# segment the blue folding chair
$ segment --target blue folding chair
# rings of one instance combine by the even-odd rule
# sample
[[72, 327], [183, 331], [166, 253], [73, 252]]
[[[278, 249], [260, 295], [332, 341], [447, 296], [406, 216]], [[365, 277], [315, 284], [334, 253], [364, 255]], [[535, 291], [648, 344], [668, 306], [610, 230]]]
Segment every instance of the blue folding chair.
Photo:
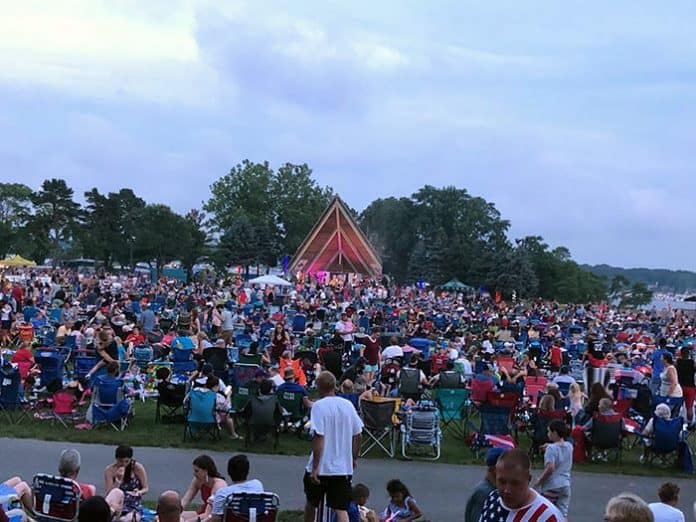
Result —
[[18, 370], [10, 365], [6, 364], [0, 368], [0, 411], [3, 415], [9, 424], [18, 424], [27, 416], [29, 406], [26, 402], [22, 401], [22, 394], [21, 377]]
[[50, 383], [56, 380], [60, 381], [61, 387], [63, 382], [64, 360], [64, 356], [55, 350], [41, 350], [35, 354], [35, 361], [41, 370], [41, 374], [40, 374], [42, 386], [46, 386]]
[[659, 458], [663, 465], [676, 465], [678, 454], [678, 449], [679, 443], [682, 439], [682, 435], [684, 420], [679, 416], [668, 420], [658, 417], [653, 417], [653, 433], [649, 440], [645, 450], [645, 460], [649, 465], [653, 464], [655, 458]]
[[209, 434], [213, 440], [219, 438], [220, 432], [215, 413], [216, 397], [216, 393], [211, 390], [193, 389], [188, 395], [185, 402], [185, 418], [184, 443], [189, 438], [193, 439], [203, 433]]
[[193, 358], [193, 352], [194, 344], [190, 337], [184, 336], [179, 336], [174, 339], [171, 346], [171, 358], [173, 365], [173, 373], [185, 373], [194, 371], [197, 366]]
[[92, 419], [92, 423], [94, 427], [104, 424], [109, 425], [118, 431], [123, 431], [127, 426], [132, 415], [132, 403], [124, 397], [123, 390], [123, 381], [108, 375], [102, 375], [95, 379], [93, 388]]

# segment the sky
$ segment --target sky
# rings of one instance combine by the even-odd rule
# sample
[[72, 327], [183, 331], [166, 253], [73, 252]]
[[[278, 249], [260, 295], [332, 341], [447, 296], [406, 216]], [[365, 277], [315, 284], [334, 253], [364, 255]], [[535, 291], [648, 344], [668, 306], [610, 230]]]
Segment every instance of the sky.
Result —
[[577, 262], [696, 270], [696, 64], [696, 2], [673, 0], [668, 7], [650, 1], [445, 1], [311, 1], [276, 2], [217, 0], [51, 0], [0, 0], [0, 181], [23, 182], [37, 189], [45, 178], [62, 177], [79, 195], [95, 186], [104, 192], [130, 186], [143, 198], [185, 212], [209, 198], [209, 186], [241, 160], [308, 163], [320, 185], [331, 185], [351, 207], [361, 210], [377, 197], [408, 196], [425, 184], [461, 187], [494, 203], [511, 225], [510, 239], [539, 234], [552, 246], [566, 245]]

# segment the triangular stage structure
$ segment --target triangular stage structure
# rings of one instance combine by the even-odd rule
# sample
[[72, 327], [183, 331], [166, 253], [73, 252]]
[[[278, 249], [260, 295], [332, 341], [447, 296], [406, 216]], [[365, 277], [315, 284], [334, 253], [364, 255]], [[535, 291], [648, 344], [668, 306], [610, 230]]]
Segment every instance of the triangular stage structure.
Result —
[[306, 274], [313, 275], [320, 271], [335, 273], [354, 273], [376, 278], [382, 276], [382, 263], [379, 256], [351, 215], [349, 210], [337, 195], [332, 201], [309, 233], [305, 238], [288, 266], [289, 271], [294, 274], [301, 271]]

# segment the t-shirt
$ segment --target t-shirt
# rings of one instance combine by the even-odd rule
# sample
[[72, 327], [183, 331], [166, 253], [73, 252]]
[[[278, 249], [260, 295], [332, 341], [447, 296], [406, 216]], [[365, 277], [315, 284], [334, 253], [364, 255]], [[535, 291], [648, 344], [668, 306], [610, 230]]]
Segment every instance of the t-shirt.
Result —
[[[311, 410], [310, 431], [324, 437], [324, 446], [318, 469], [318, 476], [352, 476], [353, 470], [352, 440], [354, 436], [360, 434], [363, 427], [363, 423], [352, 404], [344, 399], [334, 396], [327, 396], [315, 402]], [[310, 455], [305, 471], [311, 474], [313, 461], [313, 454]]]
[[485, 501], [483, 510], [479, 522], [563, 522], [565, 519], [558, 509], [547, 499], [538, 493], [531, 503], [518, 509], [511, 509], [504, 504], [497, 490], [494, 490]]
[[483, 509], [484, 504], [491, 492], [495, 490], [495, 486], [485, 479], [484, 481], [480, 482], [473, 491], [466, 504], [465, 513], [465, 522], [478, 522]]
[[231, 311], [227, 310], [228, 309], [223, 309], [221, 313], [221, 328], [223, 331], [228, 330], [234, 330], [234, 324], [233, 317]]
[[542, 490], [547, 491], [570, 486], [573, 450], [573, 446], [568, 442], [564, 441], [565, 442], [553, 443], [547, 445], [544, 455], [544, 464], [554, 463], [554, 472], [546, 479], [542, 485]]
[[684, 514], [680, 510], [661, 502], [654, 503], [650, 503], [649, 507], [653, 514], [654, 518], [654, 522], [685, 522]]
[[375, 365], [379, 363], [379, 351], [380, 345], [377, 340], [373, 340], [369, 337], [364, 337], [359, 341], [365, 346], [364, 355], [368, 365]]
[[142, 325], [143, 332], [149, 333], [153, 331], [156, 323], [156, 317], [154, 313], [151, 309], [146, 309], [141, 313], [140, 317], [140, 321]]
[[384, 360], [396, 358], [404, 356], [403, 350], [400, 346], [396, 345], [392, 345], [385, 348], [382, 352], [382, 356]]
[[293, 382], [283, 382], [277, 389], [277, 393], [289, 392], [290, 393], [300, 393], [303, 397], [308, 396], [307, 390], [302, 386], [297, 383]]
[[234, 484], [218, 489], [213, 500], [212, 515], [223, 516], [224, 514], [224, 507], [227, 497], [236, 493], [260, 493], [264, 492], [264, 488], [261, 482], [255, 478], [244, 482]]

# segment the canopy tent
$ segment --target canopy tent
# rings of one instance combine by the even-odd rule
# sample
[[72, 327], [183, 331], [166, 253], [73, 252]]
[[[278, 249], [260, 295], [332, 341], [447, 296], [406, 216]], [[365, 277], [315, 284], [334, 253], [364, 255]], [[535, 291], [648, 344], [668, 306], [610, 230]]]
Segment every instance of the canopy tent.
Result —
[[300, 271], [312, 275], [322, 272], [337, 273], [354, 273], [376, 278], [382, 276], [382, 262], [375, 250], [357, 224], [350, 211], [337, 195], [331, 202], [298, 249], [290, 263], [288, 269], [293, 274]]
[[446, 290], [461, 291], [466, 291], [464, 290], [470, 291], [474, 288], [470, 286], [463, 283], [456, 278], [455, 278], [446, 283], [442, 285], [442, 288]]
[[248, 281], [249, 284], [269, 285], [276, 286], [292, 286], [291, 283], [277, 276], [273, 275], [266, 275], [257, 277]]
[[19, 255], [14, 256], [10, 257], [0, 260], [0, 266], [13, 267], [17, 267], [36, 266], [35, 262], [31, 260], [28, 260]]

